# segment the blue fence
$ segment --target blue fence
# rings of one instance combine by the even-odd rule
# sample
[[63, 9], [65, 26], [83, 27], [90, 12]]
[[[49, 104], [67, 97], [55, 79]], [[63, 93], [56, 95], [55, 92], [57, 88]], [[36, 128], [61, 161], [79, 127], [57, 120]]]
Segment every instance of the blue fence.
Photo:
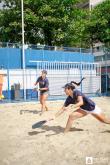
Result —
[[[72, 62], [94, 62], [94, 57], [90, 51], [85, 51], [82, 49], [72, 49], [66, 48], [62, 50], [58, 49], [47, 50], [43, 49], [37, 50], [39, 49], [32, 49], [28, 47], [29, 48], [25, 49], [25, 56], [26, 68], [30, 68], [30, 67], [34, 68], [37, 66], [33, 63], [34, 64], [30, 63], [31, 60], [38, 61], [55, 61]], [[5, 69], [21, 69], [22, 67], [22, 49], [20, 48], [11, 48], [8, 47], [4, 48], [0, 48], [0, 67], [4, 68]]]

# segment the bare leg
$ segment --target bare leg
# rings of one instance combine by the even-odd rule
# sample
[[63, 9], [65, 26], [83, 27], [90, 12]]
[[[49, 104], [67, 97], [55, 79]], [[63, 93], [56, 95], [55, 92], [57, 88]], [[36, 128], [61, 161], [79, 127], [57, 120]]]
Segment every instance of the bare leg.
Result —
[[48, 110], [48, 108], [45, 104], [45, 108], [47, 112]]
[[41, 107], [41, 111], [40, 116], [43, 112], [43, 106], [42, 99], [42, 95], [40, 95], [40, 101]]
[[110, 124], [110, 119], [107, 119], [103, 113], [99, 114], [92, 114], [95, 118], [104, 123], [109, 124]]
[[83, 117], [87, 115], [87, 113], [80, 109], [79, 109], [75, 111], [71, 114], [69, 116], [66, 126], [64, 133], [68, 132], [71, 128], [74, 120], [78, 119], [79, 118]]
[[48, 111], [48, 107], [46, 105], [46, 101], [48, 97], [48, 94], [43, 94], [42, 98], [43, 108], [45, 112], [45, 110]]
[[46, 105], [46, 101], [48, 96], [48, 94], [42, 94], [44, 95], [40, 95], [40, 99], [41, 107], [41, 112], [42, 110], [41, 114], [46, 110], [48, 109]]

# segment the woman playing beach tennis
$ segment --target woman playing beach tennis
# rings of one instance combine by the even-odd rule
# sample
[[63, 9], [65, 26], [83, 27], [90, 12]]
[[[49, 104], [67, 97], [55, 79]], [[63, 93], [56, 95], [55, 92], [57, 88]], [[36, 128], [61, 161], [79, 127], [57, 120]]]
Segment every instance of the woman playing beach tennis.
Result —
[[103, 113], [102, 112], [100, 108], [96, 106], [96, 104], [90, 99], [86, 96], [80, 91], [74, 88], [76, 87], [71, 83], [69, 83], [64, 86], [64, 90], [67, 96], [68, 96], [63, 106], [60, 111], [57, 112], [55, 116], [56, 117], [57, 117], [65, 111], [71, 108], [72, 110], [73, 108], [73, 111], [69, 116], [66, 126], [64, 133], [65, 131], [65, 133], [69, 131], [71, 128], [74, 121], [75, 120], [79, 118], [83, 117], [89, 114], [90, 114], [100, 121], [107, 124], [110, 124], [110, 119], [107, 119]]
[[42, 72], [41, 76], [37, 78], [37, 80], [34, 85], [35, 85], [39, 84], [40, 96], [41, 110], [41, 114], [45, 111], [49, 110], [48, 109], [46, 105], [46, 101], [48, 97], [49, 86], [49, 82], [47, 76], [46, 78], [47, 72], [46, 70], [42, 70]]

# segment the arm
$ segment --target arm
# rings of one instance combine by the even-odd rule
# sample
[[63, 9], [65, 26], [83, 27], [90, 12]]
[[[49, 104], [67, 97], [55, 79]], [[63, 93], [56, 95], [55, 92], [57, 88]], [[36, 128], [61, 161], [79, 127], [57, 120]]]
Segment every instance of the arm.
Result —
[[69, 104], [67, 107], [63, 106], [60, 111], [58, 111], [55, 115], [55, 117], [57, 117], [61, 115], [62, 113], [70, 108], [72, 108], [74, 111], [80, 108], [80, 105], [81, 107], [84, 103], [83, 104], [83, 100], [82, 96], [78, 96], [77, 102], [78, 101], [76, 104]]
[[77, 103], [72, 105], [73, 107], [74, 105], [74, 108], [82, 106], [84, 104], [83, 99], [83, 97], [82, 96], [78, 96], [77, 101]]
[[65, 110], [65, 106], [64, 106], [55, 114], [55, 118], [60, 116]]
[[70, 105], [66, 107], [64, 106], [57, 112], [53, 118], [54, 119], [58, 117], [63, 113], [68, 110], [69, 110], [70, 107], [73, 111], [74, 111], [80, 108], [79, 103], [75, 104], [70, 104]]
[[69, 109], [70, 107], [72, 110], [72, 112], [80, 108], [81, 105], [83, 105], [83, 101], [82, 96], [79, 96], [78, 100], [79, 102], [75, 104], [70, 104], [67, 106], [66, 107], [64, 106], [54, 115], [55, 116], [48, 120], [53, 120], [58, 117], [63, 113]]
[[39, 88], [40, 91], [47, 90], [49, 89], [46, 87], [44, 88]]
[[68, 110], [68, 106], [70, 105], [69, 98], [67, 97], [64, 103], [64, 104], [60, 110], [55, 114], [54, 118], [55, 118], [61, 115], [64, 111]]
[[36, 86], [39, 82], [40, 78], [39, 76], [34, 84]]
[[53, 116], [52, 114], [52, 118], [51, 116], [47, 121], [50, 121], [55, 119], [61, 115], [64, 111], [64, 106]]
[[36, 86], [38, 84], [37, 80], [34, 84]]

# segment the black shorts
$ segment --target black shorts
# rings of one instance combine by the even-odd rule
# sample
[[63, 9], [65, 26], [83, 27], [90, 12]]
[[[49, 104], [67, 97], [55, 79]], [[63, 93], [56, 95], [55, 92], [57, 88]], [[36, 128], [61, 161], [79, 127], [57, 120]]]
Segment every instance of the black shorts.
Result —
[[39, 95], [44, 95], [49, 93], [49, 91], [43, 91], [39, 93], [41, 94]]

